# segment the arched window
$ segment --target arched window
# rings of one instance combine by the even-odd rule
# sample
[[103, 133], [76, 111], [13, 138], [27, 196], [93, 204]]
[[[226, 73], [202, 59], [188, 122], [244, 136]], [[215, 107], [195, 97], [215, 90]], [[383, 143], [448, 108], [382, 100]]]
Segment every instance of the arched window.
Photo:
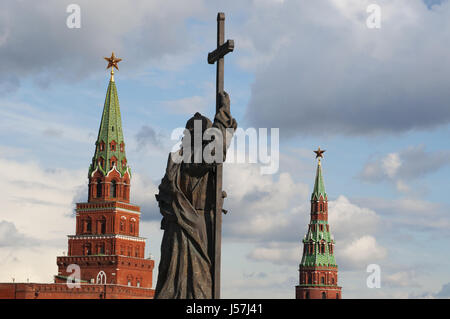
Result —
[[96, 188], [97, 192], [96, 196], [97, 198], [102, 196], [101, 181], [101, 179], [97, 179], [97, 187], [96, 185], [97, 189]]
[[105, 234], [106, 232], [106, 221], [105, 217], [102, 217], [100, 221], [99, 222], [99, 231], [101, 234]]
[[313, 283], [312, 280], [312, 275], [310, 272], [308, 275], [308, 284], [312, 284]]
[[321, 280], [321, 284], [325, 284], [325, 279], [322, 275]]
[[137, 280], [136, 286], [139, 287], [140, 287], [140, 280]]
[[106, 275], [104, 271], [100, 271], [97, 276], [96, 283], [99, 284], [106, 284]]
[[88, 217], [85, 221], [85, 232], [90, 233], [92, 230], [92, 222], [90, 217]]
[[122, 221], [120, 221], [120, 231], [124, 231], [124, 222]]
[[322, 292], [322, 299], [326, 299], [327, 297], [326, 298], [326, 293], [324, 292]]
[[87, 243], [89, 244], [85, 244], [84, 249], [84, 255], [91, 255], [91, 244]]
[[130, 233], [134, 233], [134, 223], [132, 220], [130, 223]]
[[332, 281], [331, 279], [333, 286], [335, 284], [335, 280], [333, 276]]
[[110, 190], [111, 196], [112, 198], [116, 198], [117, 194], [117, 187], [116, 182], [114, 179], [111, 183], [111, 192]]

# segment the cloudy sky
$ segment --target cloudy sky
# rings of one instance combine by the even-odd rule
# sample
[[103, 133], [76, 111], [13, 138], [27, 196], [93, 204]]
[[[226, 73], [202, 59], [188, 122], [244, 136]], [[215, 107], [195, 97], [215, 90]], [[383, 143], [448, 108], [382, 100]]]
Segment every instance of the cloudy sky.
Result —
[[[450, 2], [443, 0], [297, 0], [209, 1], [203, 0], [67, 1], [55, 0], [35, 1], [3, 0], [0, 5], [0, 166], [3, 172], [0, 181], [0, 281], [50, 282], [56, 271], [56, 256], [67, 250], [67, 236], [75, 231], [74, 204], [87, 200], [87, 172], [93, 153], [109, 77], [103, 57], [114, 51], [123, 60], [116, 75], [128, 160], [133, 170], [132, 201], [142, 207], [141, 235], [148, 238], [146, 255], [153, 255], [158, 264], [161, 238], [160, 215], [154, 196], [164, 172], [168, 153], [176, 142], [170, 139], [173, 128], [183, 127], [187, 119], [197, 110], [212, 118], [214, 110], [215, 70], [205, 59], [215, 46], [217, 11], [226, 12], [226, 38], [235, 39], [235, 51], [225, 58], [225, 89], [230, 93], [232, 111], [241, 128], [280, 128], [280, 162], [277, 174], [261, 175], [261, 164], [225, 164], [224, 188], [228, 194], [223, 227], [222, 294], [224, 298], [294, 298], [302, 249], [301, 242], [307, 228], [310, 195], [316, 167], [312, 149], [326, 148], [323, 170], [328, 195], [331, 230], [336, 240], [336, 256], [344, 298], [450, 298], [450, 198], [447, 193], [450, 175], [450, 48]], [[67, 8], [73, 2], [81, 7], [81, 28], [67, 28]], [[368, 6], [375, 3], [381, 7], [381, 29], [367, 28]], [[381, 266], [381, 288], [367, 288], [368, 264]]]

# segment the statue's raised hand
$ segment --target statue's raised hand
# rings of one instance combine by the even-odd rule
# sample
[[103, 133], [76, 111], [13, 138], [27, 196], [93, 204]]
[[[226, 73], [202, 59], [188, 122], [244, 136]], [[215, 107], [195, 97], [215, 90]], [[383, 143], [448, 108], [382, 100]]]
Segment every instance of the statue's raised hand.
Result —
[[227, 92], [223, 91], [218, 93], [219, 97], [219, 108], [225, 108], [228, 112], [230, 109], [230, 100], [229, 96]]

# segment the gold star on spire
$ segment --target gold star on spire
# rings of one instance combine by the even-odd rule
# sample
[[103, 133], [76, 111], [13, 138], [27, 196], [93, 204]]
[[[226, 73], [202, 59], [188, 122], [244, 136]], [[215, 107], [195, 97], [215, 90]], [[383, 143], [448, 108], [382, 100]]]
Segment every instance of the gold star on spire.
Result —
[[319, 158], [319, 165], [320, 163], [320, 159], [323, 158], [323, 153], [327, 150], [321, 150], [320, 147], [319, 145], [318, 150], [312, 152], [316, 153], [316, 159]]
[[113, 51], [111, 57], [104, 57], [105, 60], [108, 61], [108, 65], [106, 69], [111, 68], [111, 81], [114, 81], [114, 69], [115, 67], [118, 71], [119, 70], [118, 66], [118, 62], [122, 61], [122, 59], [116, 57]]

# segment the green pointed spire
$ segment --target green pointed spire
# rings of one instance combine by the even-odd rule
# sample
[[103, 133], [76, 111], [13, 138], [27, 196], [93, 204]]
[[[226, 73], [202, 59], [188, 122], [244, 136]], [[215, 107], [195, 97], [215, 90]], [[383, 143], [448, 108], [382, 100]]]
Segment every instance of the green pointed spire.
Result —
[[97, 169], [105, 176], [115, 166], [122, 176], [124, 175], [128, 168], [125, 151], [125, 145], [123, 136], [122, 125], [117, 89], [113, 78], [112, 76], [107, 90], [102, 117], [97, 140], [95, 153], [89, 170], [89, 177]]
[[311, 200], [319, 200], [321, 195], [323, 196], [323, 199], [326, 199], [327, 195], [325, 191], [325, 188], [322, 173], [320, 157], [319, 159], [316, 174], [315, 182], [312, 195]]

